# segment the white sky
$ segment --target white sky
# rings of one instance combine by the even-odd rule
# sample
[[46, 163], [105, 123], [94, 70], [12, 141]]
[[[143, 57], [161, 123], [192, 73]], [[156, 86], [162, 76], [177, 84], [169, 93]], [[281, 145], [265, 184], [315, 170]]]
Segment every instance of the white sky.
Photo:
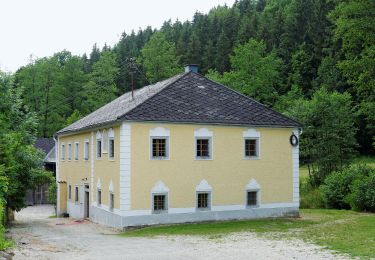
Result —
[[0, 0], [0, 70], [7, 71], [14, 71], [21, 66], [27, 64], [31, 55], [38, 57], [50, 56], [54, 53], [65, 49], [75, 54], [89, 53], [94, 43], [101, 47], [106, 43], [112, 46], [117, 42], [124, 31], [130, 33], [132, 29], [136, 31], [149, 25], [155, 28], [159, 28], [165, 20], [172, 19], [173, 22], [177, 17], [180, 21], [191, 20], [196, 10], [205, 13], [215, 6], [226, 4], [231, 7], [235, 0], [109, 0]]

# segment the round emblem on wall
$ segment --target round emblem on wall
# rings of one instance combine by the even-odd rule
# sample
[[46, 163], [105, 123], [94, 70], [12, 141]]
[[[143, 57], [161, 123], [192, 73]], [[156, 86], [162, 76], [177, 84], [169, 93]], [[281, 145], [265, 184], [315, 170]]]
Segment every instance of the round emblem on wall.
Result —
[[299, 142], [298, 137], [294, 134], [293, 133], [290, 137], [290, 142], [292, 146], [297, 146]]

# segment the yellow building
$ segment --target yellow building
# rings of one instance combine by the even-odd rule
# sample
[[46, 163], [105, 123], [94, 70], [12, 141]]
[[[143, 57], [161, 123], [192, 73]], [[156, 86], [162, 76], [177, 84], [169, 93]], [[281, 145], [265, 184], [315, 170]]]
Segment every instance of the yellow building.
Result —
[[115, 227], [228, 219], [244, 219], [291, 215], [297, 215], [299, 207], [299, 161], [298, 138], [300, 124], [270, 109], [256, 101], [210, 80], [195, 72], [196, 68], [187, 65], [184, 73], [158, 83], [144, 87], [132, 93], [127, 93], [57, 133], [57, 152], [58, 214], [68, 213], [73, 218], [89, 218], [94, 221]]

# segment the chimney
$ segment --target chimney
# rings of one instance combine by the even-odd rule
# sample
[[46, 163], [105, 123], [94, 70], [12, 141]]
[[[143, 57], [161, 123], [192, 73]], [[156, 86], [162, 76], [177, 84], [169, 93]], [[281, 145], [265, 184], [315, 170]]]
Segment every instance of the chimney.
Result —
[[188, 64], [186, 65], [185, 66], [185, 70], [186, 74], [187, 72], [191, 72], [198, 73], [198, 65], [196, 64]]

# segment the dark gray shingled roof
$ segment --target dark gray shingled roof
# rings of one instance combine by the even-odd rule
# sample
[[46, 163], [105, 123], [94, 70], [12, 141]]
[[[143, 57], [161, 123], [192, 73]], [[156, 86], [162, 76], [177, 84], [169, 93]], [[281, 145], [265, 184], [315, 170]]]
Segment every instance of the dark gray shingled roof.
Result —
[[55, 145], [55, 140], [54, 142], [53, 138], [37, 138], [36, 142], [35, 142], [34, 146], [40, 150], [41, 150], [46, 154], [48, 154]]
[[69, 126], [59, 131], [57, 134], [75, 131], [113, 122], [119, 120], [148, 121], [190, 123], [264, 126], [285, 127], [301, 127], [299, 123], [267, 107], [251, 98], [245, 96], [227, 87], [212, 81], [199, 74], [192, 72], [188, 72], [140, 89], [135, 91], [133, 100], [130, 92], [126, 93], [108, 104]]

